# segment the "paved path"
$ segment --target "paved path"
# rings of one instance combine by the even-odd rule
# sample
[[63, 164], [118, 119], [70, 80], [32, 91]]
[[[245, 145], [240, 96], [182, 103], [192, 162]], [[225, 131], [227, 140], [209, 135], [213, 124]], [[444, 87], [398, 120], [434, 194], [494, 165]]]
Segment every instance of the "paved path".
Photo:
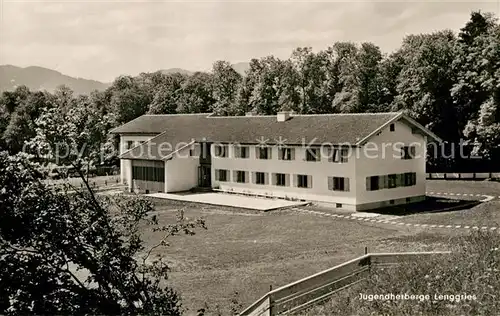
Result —
[[146, 196], [173, 200], [200, 203], [214, 205], [242, 208], [263, 211], [267, 211], [281, 208], [285, 208], [309, 204], [306, 202], [296, 202], [279, 199], [275, 199], [256, 197], [243, 196], [235, 194], [231, 194], [207, 192], [207, 193], [174, 194], [170, 193], [158, 193], [146, 194]]
[[[403, 227], [425, 228], [440, 229], [453, 229], [470, 230], [493, 231], [498, 231], [500, 234], [500, 228], [496, 226], [483, 226], [461, 225], [426, 224], [412, 223], [406, 223], [395, 220], [398, 216], [390, 216], [373, 213], [368, 213], [358, 212], [350, 214], [338, 214], [321, 211], [310, 210], [302, 208], [293, 207], [291, 210], [299, 212], [333, 218], [339, 218], [343, 219], [382, 224], [386, 224]], [[459, 196], [482, 197], [481, 202], [487, 202], [496, 198], [500, 199], [500, 196], [492, 196], [480, 194], [451, 193], [439, 192], [425, 192], [429, 195], [444, 196]]]

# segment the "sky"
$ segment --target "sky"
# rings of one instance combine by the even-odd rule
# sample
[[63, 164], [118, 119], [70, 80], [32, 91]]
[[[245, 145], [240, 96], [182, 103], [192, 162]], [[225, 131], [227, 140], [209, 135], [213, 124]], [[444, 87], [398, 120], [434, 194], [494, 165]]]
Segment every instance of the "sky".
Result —
[[209, 70], [215, 60], [225, 60], [235, 63], [270, 55], [286, 59], [296, 47], [310, 46], [315, 51], [323, 50], [336, 41], [373, 42], [387, 53], [397, 49], [405, 35], [431, 32], [448, 28], [457, 31], [466, 23], [472, 10], [495, 13], [499, 17], [499, 0], [488, 0], [480, 2], [425, 1], [352, 1], [348, 2], [330, 1], [202, 1], [118, 1], [88, 0], [84, 1], [0, 0], [0, 64], [10, 64], [23, 67], [34, 65], [53, 69], [68, 75], [109, 82], [121, 74], [136, 75], [140, 73], [170, 68], [183, 68], [189, 70]]

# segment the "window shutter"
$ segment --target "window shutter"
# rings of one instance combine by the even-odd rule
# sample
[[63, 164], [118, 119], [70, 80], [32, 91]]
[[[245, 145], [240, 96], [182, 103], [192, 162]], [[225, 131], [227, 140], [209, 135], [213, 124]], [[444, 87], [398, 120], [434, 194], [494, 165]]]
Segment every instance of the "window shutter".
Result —
[[270, 148], [267, 148], [268, 154], [268, 159], [272, 159], [272, 147], [268, 147]]
[[218, 181], [219, 179], [219, 169], [216, 169], [215, 172], [215, 180]]
[[387, 177], [385, 176], [379, 176], [379, 189], [382, 189], [386, 188], [386, 183]]
[[344, 178], [344, 191], [348, 192], [350, 191], [350, 187], [349, 178]]
[[264, 182], [267, 186], [269, 183], [269, 173], [265, 172], [267, 173], [264, 173]]
[[333, 177], [328, 177], [328, 190], [333, 190]]
[[371, 177], [366, 177], [366, 189], [367, 191], [371, 191]]
[[290, 186], [290, 174], [285, 174], [285, 184], [286, 186]]
[[291, 160], [295, 160], [295, 148], [290, 148]]
[[312, 176], [308, 175], [307, 178], [307, 186], [308, 188], [312, 188]]

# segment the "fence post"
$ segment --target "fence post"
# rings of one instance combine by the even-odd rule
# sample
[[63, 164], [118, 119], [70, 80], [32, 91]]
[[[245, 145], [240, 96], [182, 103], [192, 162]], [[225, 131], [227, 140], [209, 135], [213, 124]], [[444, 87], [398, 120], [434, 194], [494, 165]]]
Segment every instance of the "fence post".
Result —
[[366, 246], [365, 245], [364, 252], [365, 255], [368, 254], [368, 247]]

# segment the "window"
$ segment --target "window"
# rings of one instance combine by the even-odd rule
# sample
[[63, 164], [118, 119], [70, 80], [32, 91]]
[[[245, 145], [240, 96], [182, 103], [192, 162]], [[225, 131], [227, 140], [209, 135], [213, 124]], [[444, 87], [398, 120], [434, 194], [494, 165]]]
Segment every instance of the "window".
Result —
[[266, 173], [262, 172], [256, 172], [255, 175], [255, 183], [258, 184], [262, 185], [266, 184]]
[[257, 147], [257, 159], [271, 159], [271, 148], [265, 147]]
[[135, 180], [149, 181], [158, 182], [164, 182], [165, 177], [164, 168], [159, 167], [137, 166], [133, 166], [132, 169], [132, 179]]
[[393, 132], [395, 131], [395, 124], [390, 124], [390, 131]]
[[297, 187], [302, 188], [311, 188], [312, 186], [312, 181], [311, 176], [305, 175], [297, 175]]
[[366, 178], [366, 190], [369, 191], [379, 190], [383, 189], [400, 187], [404, 187], [416, 185], [416, 172], [408, 172], [410, 173], [395, 174], [376, 176], [371, 176]]
[[348, 148], [342, 148], [340, 152], [340, 163], [346, 163], [348, 162], [349, 150]]
[[238, 158], [249, 158], [249, 154], [248, 149], [250, 149], [246, 146], [238, 146], [236, 147], [235, 148], [235, 157]]
[[320, 161], [320, 158], [319, 149], [315, 148], [308, 148], [306, 151], [306, 161]]
[[220, 158], [224, 158], [228, 157], [228, 146], [226, 145], [215, 145], [215, 156]]
[[380, 179], [379, 181], [379, 176], [372, 176], [366, 178], [367, 180], [366, 184], [367, 188], [366, 187], [367, 191], [370, 191], [379, 190], [379, 185]]
[[405, 160], [414, 159], [415, 157], [415, 146], [403, 146], [401, 150], [401, 159]]
[[127, 141], [126, 143], [126, 147], [125, 149], [127, 150], [132, 148], [134, 143], [133, 141]]
[[289, 161], [294, 159], [294, 149], [292, 148], [280, 148], [279, 151], [279, 159], [282, 160], [287, 160]]
[[275, 185], [280, 186], [286, 186], [286, 175], [282, 173], [276, 173], [275, 176]]
[[404, 176], [404, 186], [411, 186], [416, 185], [416, 173], [405, 173]]
[[328, 188], [329, 190], [338, 191], [348, 191], [350, 190], [349, 183], [349, 178], [339, 177], [329, 177], [328, 180]]
[[391, 174], [389, 175], [388, 176], [388, 187], [391, 188], [396, 188], [397, 186], [397, 174]]
[[242, 171], [238, 170], [237, 172], [236, 170], [236, 182], [239, 183], [246, 183], [247, 181], [247, 175], [246, 171]]
[[329, 156], [329, 160], [330, 162], [341, 163], [346, 163], [348, 162], [349, 150], [348, 148], [332, 148]]
[[340, 203], [336, 203], [336, 208], [341, 208], [344, 206]]
[[222, 169], [216, 169], [215, 171], [216, 181], [224, 182], [228, 181], [228, 170]]

